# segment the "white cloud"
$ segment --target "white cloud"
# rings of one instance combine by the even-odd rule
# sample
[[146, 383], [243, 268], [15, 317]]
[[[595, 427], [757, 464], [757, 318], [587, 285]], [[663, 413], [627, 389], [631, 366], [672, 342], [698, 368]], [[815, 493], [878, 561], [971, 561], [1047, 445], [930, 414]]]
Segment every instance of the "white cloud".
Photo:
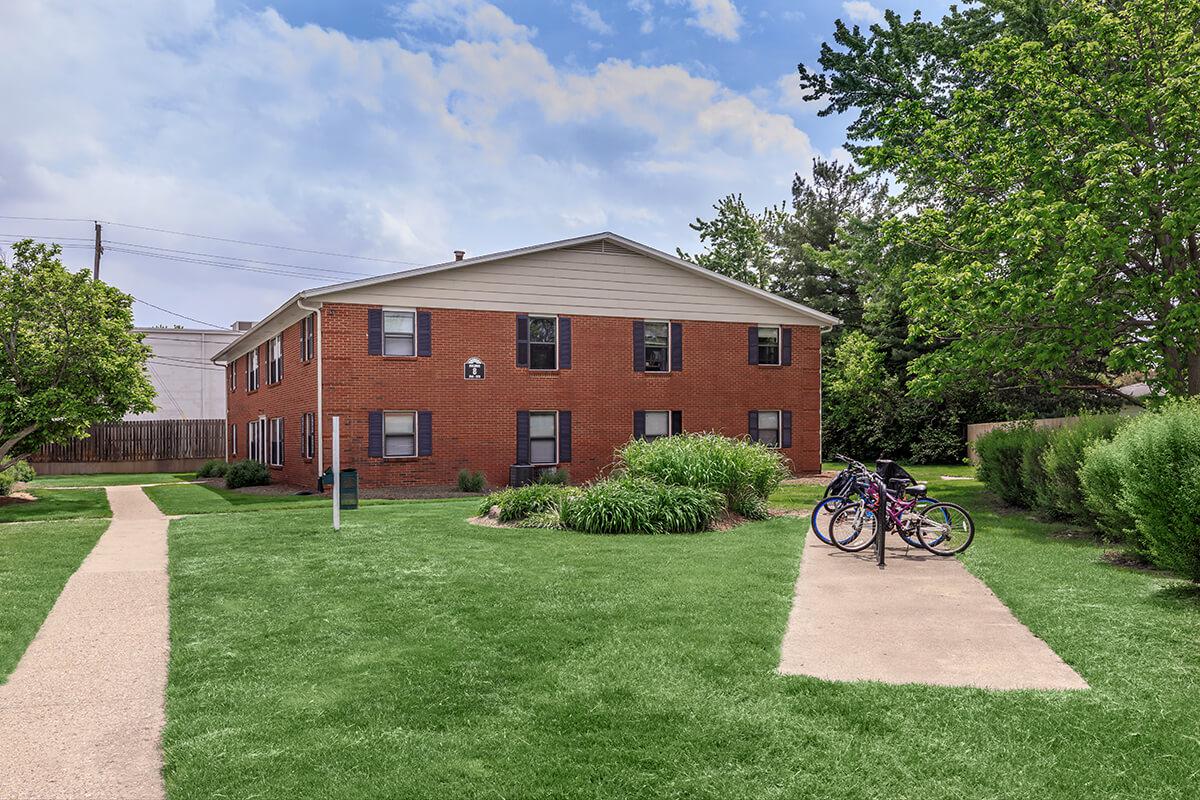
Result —
[[688, 0], [695, 15], [690, 23], [699, 27], [714, 37], [730, 41], [737, 41], [740, 35], [739, 30], [743, 22], [741, 15], [732, 0]]
[[640, 15], [642, 18], [639, 28], [639, 32], [644, 35], [650, 34], [655, 30], [654, 7], [651, 0], [629, 0], [628, 4], [628, 8]]
[[776, 103], [779, 107], [801, 113], [816, 113], [828, 103], [822, 101], [812, 101], [803, 99], [804, 92], [799, 86], [799, 75], [795, 70], [780, 76], [776, 83], [777, 95]]
[[884, 14], [880, 9], [867, 0], [848, 0], [842, 4], [843, 10], [852, 21], [870, 24], [884, 22]]
[[572, 4], [572, 13], [575, 20], [589, 30], [602, 35], [611, 35], [614, 31], [611, 25], [606, 22], [598, 12], [582, 2], [577, 1]]
[[[422, 263], [442, 261], [457, 247], [477, 254], [609, 228], [667, 250], [694, 245], [687, 224], [728, 191], [744, 191], [751, 205], [768, 205], [787, 196], [793, 171], [806, 168], [814, 154], [807, 135], [769, 98], [759, 102], [685, 66], [645, 66], [613, 58], [587, 70], [560, 68], [533, 42], [534, 32], [486, 3], [410, 3], [397, 10], [396, 23], [421, 42], [407, 45], [393, 39], [361, 40], [319, 26], [291, 24], [276, 12], [218, 11], [211, 2], [148, 2], [137, 8], [98, 2], [58, 7], [29, 2], [0, 5], [0, 74], [6, 75], [6, 102], [23, 113], [8, 115], [0, 145], [0, 214], [106, 219], [233, 238]], [[215, 322], [258, 317], [300, 288], [330, 281], [221, 270], [109, 252], [104, 260], [105, 277], [151, 302]], [[108, 238], [345, 270], [383, 272], [387, 267], [106, 228]], [[88, 237], [92, 226], [48, 225], [16, 232]], [[68, 250], [75, 267], [90, 266], [90, 253]], [[139, 323], [171, 321], [138, 307]], [[430, 29], [452, 32], [438, 42], [428, 35]]]

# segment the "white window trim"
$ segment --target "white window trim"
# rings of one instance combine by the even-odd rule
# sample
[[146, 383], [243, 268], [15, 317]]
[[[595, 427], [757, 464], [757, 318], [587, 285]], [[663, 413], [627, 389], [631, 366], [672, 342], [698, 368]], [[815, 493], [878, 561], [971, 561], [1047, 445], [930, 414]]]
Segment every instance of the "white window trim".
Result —
[[[388, 358], [416, 358], [418, 349], [417, 312], [415, 308], [406, 308], [386, 307], [381, 309], [380, 325], [381, 331], [380, 354]], [[413, 351], [411, 355], [387, 354], [386, 349], [387, 334], [385, 317], [389, 313], [402, 313], [411, 315], [413, 322], [413, 331], [412, 335]]]
[[[387, 410], [382, 412], [383, 417], [382, 424], [383, 428], [381, 432], [382, 442], [381, 441], [382, 457], [387, 460], [407, 460], [419, 458], [420, 449], [420, 430], [419, 415], [416, 410]], [[400, 415], [403, 414], [411, 415], [413, 419], [413, 439], [414, 445], [412, 455], [387, 455], [386, 435], [386, 418], [390, 415]]]
[[238, 368], [235, 360], [229, 367], [229, 392], [232, 393], [236, 392], [237, 388], [237, 378]]
[[[667, 419], [666, 433], [653, 438], [663, 438], [671, 436], [671, 410], [657, 409], [647, 409], [643, 411], [643, 415], [656, 414], [665, 414]], [[643, 439], [646, 441], [653, 441], [649, 436], [645, 430], [643, 430]], [[645, 423], [642, 427], [645, 428]]]
[[283, 361], [283, 341], [282, 332], [268, 340], [267, 346], [268, 362], [268, 384], [276, 384], [282, 381]]
[[666, 363], [666, 368], [662, 370], [651, 370], [645, 367], [645, 362], [643, 365], [643, 371], [655, 374], [661, 374], [668, 373], [672, 370], [671, 335], [671, 320], [656, 320], [647, 319], [643, 321], [643, 362], [645, 361], [646, 336], [645, 331], [645, 325], [650, 324], [664, 324], [667, 326]]
[[[560, 369], [559, 359], [560, 351], [560, 327], [558, 315], [538, 314], [527, 314], [529, 325], [528, 337], [529, 353], [529, 371], [554, 372]], [[534, 344], [532, 337], [532, 323], [533, 319], [553, 319], [555, 324], [553, 349], [554, 355], [554, 366], [550, 368], [533, 368], [532, 363], [532, 348]], [[557, 421], [556, 423], [556, 440], [557, 438]]]
[[773, 329], [777, 331], [776, 348], [776, 362], [768, 362], [758, 361], [758, 365], [763, 366], [782, 366], [782, 325], [756, 325], [756, 348], [759, 348], [757, 331], [765, 329]]
[[[284, 462], [283, 453], [284, 444], [283, 437], [283, 416], [269, 419], [267, 438], [267, 460], [268, 466], [275, 467], [282, 467]], [[278, 452], [279, 460], [275, 462], [276, 450], [275, 445], [276, 441], [278, 444]]]
[[259, 347], [256, 347], [247, 353], [247, 392], [256, 391], [259, 387], [260, 383], [259, 378]]
[[[530, 416], [530, 433], [528, 437], [529, 445], [529, 460], [531, 466], [556, 466], [561, 463], [560, 460], [561, 455], [560, 446], [561, 441], [559, 411], [548, 409], [541, 410], [533, 409], [528, 412]], [[533, 442], [534, 438], [532, 435], [532, 416], [536, 414], [553, 414], [554, 418], [554, 436], [555, 450], [553, 462], [535, 462], [532, 456]]]
[[776, 414], [776, 443], [773, 445], [768, 444], [767, 446], [772, 449], [782, 449], [782, 429], [783, 423], [782, 410], [778, 409], [757, 409], [756, 412], [759, 416], [760, 422], [758, 429], [759, 433], [758, 443], [763, 443], [761, 440], [761, 417], [762, 413], [772, 413]]

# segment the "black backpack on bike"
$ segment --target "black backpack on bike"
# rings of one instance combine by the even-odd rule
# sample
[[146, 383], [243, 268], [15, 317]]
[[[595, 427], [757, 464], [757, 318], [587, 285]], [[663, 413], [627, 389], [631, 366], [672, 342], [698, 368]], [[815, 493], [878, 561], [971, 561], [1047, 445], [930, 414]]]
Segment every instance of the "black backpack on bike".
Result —
[[903, 491], [904, 487], [917, 483], [916, 479], [902, 467], [890, 459], [877, 459], [876, 464], [876, 472], [884, 482], [889, 490], [895, 493]]

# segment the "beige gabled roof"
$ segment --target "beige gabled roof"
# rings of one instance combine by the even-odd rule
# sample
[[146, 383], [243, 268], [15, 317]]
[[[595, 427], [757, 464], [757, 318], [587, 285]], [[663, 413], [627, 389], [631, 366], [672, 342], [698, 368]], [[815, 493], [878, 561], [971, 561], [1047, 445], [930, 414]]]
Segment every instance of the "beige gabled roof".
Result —
[[788, 311], [811, 319], [814, 324], [830, 327], [841, 323], [837, 318], [704, 268], [685, 260], [611, 232], [602, 232], [594, 234], [436, 264], [388, 274], [330, 285], [301, 291], [277, 308], [213, 357], [214, 362], [224, 362], [230, 353], [240, 351], [243, 339], [256, 340], [263, 328], [268, 327], [278, 316], [296, 305], [297, 301], [315, 300], [333, 294], [450, 270], [455, 270], [510, 258], [607, 241], [644, 256], [686, 271], [782, 307]]

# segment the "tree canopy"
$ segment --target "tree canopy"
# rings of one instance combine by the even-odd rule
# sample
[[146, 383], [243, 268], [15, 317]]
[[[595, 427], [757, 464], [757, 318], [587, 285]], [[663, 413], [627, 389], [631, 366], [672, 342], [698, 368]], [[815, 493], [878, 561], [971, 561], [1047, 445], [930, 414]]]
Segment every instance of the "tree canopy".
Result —
[[152, 411], [154, 391], [143, 370], [150, 351], [133, 330], [132, 297], [90, 277], [87, 271], [71, 273], [61, 264], [59, 247], [26, 240], [13, 245], [12, 263], [0, 259], [0, 471], [33, 453], [44, 444], [65, 442], [85, 434], [94, 423], [120, 420], [126, 413]]

